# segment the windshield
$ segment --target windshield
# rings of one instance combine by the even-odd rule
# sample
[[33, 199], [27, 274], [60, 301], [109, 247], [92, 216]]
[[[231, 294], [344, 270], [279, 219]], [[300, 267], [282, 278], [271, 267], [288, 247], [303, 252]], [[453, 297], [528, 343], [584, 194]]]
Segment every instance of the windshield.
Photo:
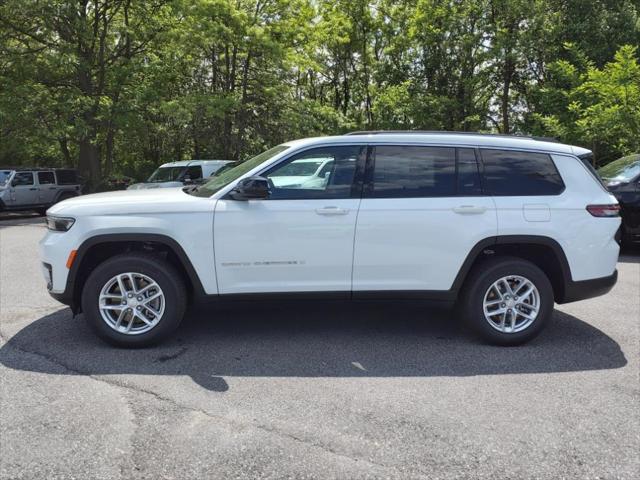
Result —
[[256, 167], [280, 153], [290, 148], [284, 145], [279, 145], [268, 150], [240, 164], [213, 177], [206, 183], [196, 188], [192, 189], [187, 192], [193, 195], [201, 197], [208, 197], [229, 184]]
[[627, 182], [632, 180], [640, 174], [640, 154], [636, 154], [621, 158], [599, 169], [599, 173], [601, 176], [609, 181], [614, 181]]
[[187, 169], [184, 165], [180, 167], [161, 167], [156, 170], [147, 180], [148, 183], [155, 183], [173, 181], [178, 181], [182, 173]]
[[12, 172], [11, 170], [0, 170], [0, 186], [4, 186], [7, 183]]

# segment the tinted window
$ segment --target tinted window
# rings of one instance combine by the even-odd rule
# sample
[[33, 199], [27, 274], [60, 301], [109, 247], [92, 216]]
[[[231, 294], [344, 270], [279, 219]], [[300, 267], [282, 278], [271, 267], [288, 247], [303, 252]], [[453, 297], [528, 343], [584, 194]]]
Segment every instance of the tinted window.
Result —
[[74, 185], [79, 183], [79, 179], [75, 170], [57, 170], [56, 175], [59, 185]]
[[548, 154], [488, 149], [482, 149], [481, 154], [484, 167], [484, 184], [485, 192], [491, 195], [504, 196], [551, 195], [556, 195], [562, 192], [564, 186], [560, 176], [551, 158]]
[[355, 177], [358, 160], [364, 155], [365, 148], [361, 146], [338, 146], [336, 147], [327, 147], [310, 150], [294, 156], [279, 164], [263, 175], [270, 180], [271, 188], [270, 199], [310, 199], [333, 198], [350, 198]]
[[453, 196], [456, 192], [455, 149], [443, 147], [397, 146], [380, 146], [375, 148], [375, 161], [372, 184], [368, 188], [367, 196], [375, 198]]
[[458, 175], [457, 182], [457, 193], [462, 196], [469, 195], [480, 195], [482, 191], [477, 161], [474, 149], [464, 148], [462, 149], [458, 149], [457, 170]]
[[202, 177], [202, 170], [201, 166], [192, 166], [188, 167], [184, 177], [188, 176], [192, 180], [201, 179]]
[[29, 172], [18, 172], [14, 177], [13, 182], [12, 182], [14, 186], [29, 185], [33, 185], [34, 181], [33, 173]]
[[55, 184], [55, 180], [54, 173], [52, 172], [38, 172], [38, 180], [39, 184], [43, 185], [48, 184]]

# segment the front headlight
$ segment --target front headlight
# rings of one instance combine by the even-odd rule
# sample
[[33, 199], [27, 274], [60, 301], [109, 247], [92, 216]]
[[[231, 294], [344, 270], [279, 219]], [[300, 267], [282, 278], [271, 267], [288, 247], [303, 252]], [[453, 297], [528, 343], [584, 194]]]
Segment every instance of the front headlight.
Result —
[[47, 216], [46, 219], [47, 228], [52, 231], [65, 232], [69, 230], [75, 222], [74, 218], [67, 217], [63, 217]]

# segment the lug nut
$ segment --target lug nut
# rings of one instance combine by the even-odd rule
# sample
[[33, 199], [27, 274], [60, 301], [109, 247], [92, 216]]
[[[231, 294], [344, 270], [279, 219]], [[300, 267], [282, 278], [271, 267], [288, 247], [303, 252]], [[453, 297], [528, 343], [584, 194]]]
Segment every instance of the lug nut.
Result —
[[501, 304], [501, 308], [503, 308], [507, 306], [505, 305], [507, 304], [503, 303]]
[[137, 306], [136, 309], [140, 311], [141, 310], [141, 306]]
[[142, 301], [143, 299], [143, 297], [142, 296], [138, 296], [137, 299], [138, 301]]
[[133, 296], [132, 292], [131, 294], [130, 292], [128, 295], [128, 298], [132, 298]]
[[124, 305], [126, 305], [127, 302], [124, 300], [122, 300], [121, 304]]

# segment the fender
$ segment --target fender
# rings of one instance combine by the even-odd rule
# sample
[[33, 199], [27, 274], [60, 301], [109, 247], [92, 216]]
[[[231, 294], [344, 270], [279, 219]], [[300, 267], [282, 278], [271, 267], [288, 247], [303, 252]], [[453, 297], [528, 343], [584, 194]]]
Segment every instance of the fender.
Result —
[[204, 289], [198, 276], [189, 258], [176, 240], [166, 235], [158, 234], [146, 234], [115, 233], [94, 236], [89, 238], [82, 243], [78, 249], [75, 261], [69, 271], [64, 292], [61, 294], [55, 294], [55, 298], [59, 301], [70, 306], [75, 314], [78, 310], [79, 305], [78, 298], [78, 290], [77, 279], [83, 263], [89, 250], [94, 246], [105, 243], [124, 243], [133, 242], [148, 243], [150, 242], [163, 245], [175, 254], [186, 272], [193, 287], [194, 295], [205, 297]]
[[63, 195], [69, 195], [69, 198], [75, 197], [79, 196], [78, 192], [74, 190], [60, 190], [56, 195], [53, 201], [53, 204], [58, 203]]
[[489, 249], [493, 246], [510, 244], [519, 245], [541, 245], [551, 248], [554, 252], [559, 261], [564, 283], [565, 289], [569, 284], [573, 283], [569, 264], [563, 249], [557, 241], [549, 237], [533, 235], [505, 235], [501, 236], [489, 237], [478, 242], [471, 250], [467, 256], [454, 281], [451, 289], [457, 292], [461, 288], [468, 274], [477, 258], [481, 255], [484, 250]]

